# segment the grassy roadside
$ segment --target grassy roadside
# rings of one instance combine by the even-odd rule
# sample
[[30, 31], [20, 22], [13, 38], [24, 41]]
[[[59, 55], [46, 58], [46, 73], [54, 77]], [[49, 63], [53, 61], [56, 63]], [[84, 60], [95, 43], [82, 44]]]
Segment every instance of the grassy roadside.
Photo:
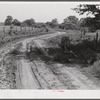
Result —
[[16, 62], [14, 60], [13, 56], [8, 54], [8, 55], [5, 56], [2, 62], [3, 65], [1, 66], [3, 66], [1, 70], [0, 68], [0, 89], [15, 89], [16, 87], [15, 82], [16, 84], [15, 77], [15, 73], [17, 69]]
[[19, 55], [20, 54], [19, 49], [21, 46], [21, 44], [20, 44], [15, 47], [17, 48], [15, 48], [3, 57], [3, 59], [0, 63], [0, 89], [16, 89], [17, 88], [16, 85], [16, 78], [17, 64], [16, 59], [18, 59], [17, 55]]

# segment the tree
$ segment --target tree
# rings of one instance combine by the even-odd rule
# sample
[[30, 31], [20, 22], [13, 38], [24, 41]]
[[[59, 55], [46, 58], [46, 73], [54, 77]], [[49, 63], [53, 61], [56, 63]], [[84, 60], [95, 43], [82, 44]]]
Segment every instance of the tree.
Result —
[[86, 18], [81, 18], [79, 21], [79, 25], [82, 27], [84, 27], [86, 23]]
[[85, 4], [81, 5], [78, 5], [77, 8], [72, 9], [74, 10], [81, 15], [83, 15], [85, 12], [88, 16], [89, 14], [93, 15], [96, 19], [100, 19], [100, 5], [96, 5], [98, 4], [94, 5]]
[[33, 26], [35, 24], [35, 20], [32, 18], [30, 19], [28, 19], [22, 22], [23, 25], [26, 26]]
[[70, 23], [77, 24], [78, 22], [78, 18], [75, 16], [68, 16], [68, 17], [64, 19], [64, 23]]
[[20, 26], [21, 24], [21, 22], [16, 19], [15, 18], [12, 22], [13, 25]]
[[5, 25], [11, 25], [12, 23], [13, 17], [11, 16], [7, 16], [6, 20], [5, 21]]
[[59, 28], [67, 30], [71, 30], [69, 29], [73, 30], [77, 30], [78, 28], [78, 26], [72, 23], [61, 23], [59, 26]]
[[64, 29], [78, 29], [78, 25], [79, 19], [75, 16], [68, 16], [68, 17], [64, 19], [62, 24], [59, 25], [59, 28]]
[[81, 18], [79, 22], [81, 27], [86, 27], [91, 26], [91, 24], [93, 21], [91, 17], [86, 17], [88, 18]]
[[79, 22], [81, 28], [86, 28], [87, 27], [89, 31], [94, 32], [100, 27], [100, 24], [98, 23], [97, 23], [96, 19], [89, 17], [85, 18], [81, 18]]
[[56, 24], [57, 26], [58, 22], [57, 18], [56, 18], [52, 20], [52, 23]]
[[39, 28], [45, 28], [46, 26], [46, 24], [44, 23], [36, 23], [35, 22], [34, 27]]
[[51, 28], [57, 27], [58, 26], [58, 22], [57, 18], [56, 18], [52, 20], [50, 24], [51, 26]]
[[93, 30], [97, 30], [99, 28], [100, 30], [100, 5], [94, 5], [84, 4], [82, 5], [78, 5], [77, 8], [72, 9], [74, 10], [78, 13], [80, 14], [78, 15], [82, 15], [86, 13], [88, 15], [92, 15], [95, 17], [88, 17], [84, 19], [85, 23], [83, 24]]

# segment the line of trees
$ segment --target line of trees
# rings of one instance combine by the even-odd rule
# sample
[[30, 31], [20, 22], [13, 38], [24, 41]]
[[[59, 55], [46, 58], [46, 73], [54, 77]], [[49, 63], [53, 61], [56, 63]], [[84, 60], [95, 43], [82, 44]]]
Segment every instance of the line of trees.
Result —
[[50, 22], [43, 23], [39, 23], [35, 22], [35, 20], [33, 18], [29, 19], [27, 19], [23, 21], [22, 22], [17, 19], [13, 19], [13, 17], [11, 16], [7, 16], [7, 17], [4, 23], [6, 24], [4, 25], [11, 25], [20, 26], [25, 27], [23, 26], [35, 27], [39, 28], [43, 27], [43, 28], [47, 27], [54, 28], [69, 29], [77, 29], [76, 25], [77, 27], [79, 20], [78, 18], [74, 16], [70, 16], [64, 19], [63, 22], [64, 23], [59, 24], [57, 18], [52, 19], [52, 21]]
[[100, 29], [100, 5], [92, 5], [85, 4], [81, 5], [78, 5], [77, 8], [72, 9], [77, 12], [75, 13], [79, 13], [79, 15], [83, 15], [83, 14], [87, 13], [87, 15], [91, 14], [92, 15], [95, 17], [91, 17], [81, 18], [80, 20], [75, 16], [69, 16], [63, 20], [63, 21], [60, 25], [58, 22], [57, 18], [54, 18], [52, 21], [44, 23], [39, 23], [35, 22], [35, 20], [33, 18], [27, 19], [23, 21], [22, 22], [17, 19], [13, 19], [13, 17], [11, 16], [7, 16], [6, 20], [5, 21], [5, 25], [9, 25], [22, 26], [22, 27], [27, 26], [31, 27], [44, 28], [48, 27], [53, 28], [58, 28], [67, 30], [68, 29], [73, 29], [71, 30], [76, 29], [81, 29], [81, 27], [89, 27], [87, 28], [91, 31], [97, 31], [95, 30]]

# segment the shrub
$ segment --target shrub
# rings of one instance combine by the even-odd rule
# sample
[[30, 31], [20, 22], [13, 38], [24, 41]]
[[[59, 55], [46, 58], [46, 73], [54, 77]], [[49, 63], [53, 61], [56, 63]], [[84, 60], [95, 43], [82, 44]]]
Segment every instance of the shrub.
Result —
[[80, 58], [83, 59], [84, 63], [93, 64], [94, 62], [95, 60], [96, 62], [96, 53], [90, 49], [86, 49], [85, 51], [83, 50], [81, 50], [80, 54]]
[[78, 59], [80, 59], [83, 63], [88, 64], [93, 64], [94, 62], [95, 60], [96, 62], [96, 56], [97, 58], [96, 52], [97, 54], [96, 50], [97, 52], [96, 47], [96, 45], [94, 41], [85, 40], [84, 39], [82, 43], [74, 44], [76, 45], [71, 44], [70, 49], [75, 52], [76, 55], [77, 53]]
[[71, 23], [61, 23], [63, 24], [59, 25], [59, 28], [64, 29], [65, 29], [68, 30], [66, 29], [71, 30], [77, 30], [78, 28], [79, 27], [75, 24]]

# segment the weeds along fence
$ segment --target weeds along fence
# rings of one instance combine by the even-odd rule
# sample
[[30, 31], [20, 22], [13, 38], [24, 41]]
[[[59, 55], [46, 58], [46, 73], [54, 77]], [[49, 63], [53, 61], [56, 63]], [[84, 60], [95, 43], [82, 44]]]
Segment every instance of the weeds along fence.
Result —
[[53, 29], [49, 29], [48, 33], [45, 29], [46, 28], [39, 28], [25, 27], [16, 27], [16, 26], [12, 28], [9, 26], [3, 26], [1, 27], [0, 25], [0, 47], [4, 45], [4, 44], [18, 39], [32, 37], [33, 36], [37, 36], [47, 34], [53, 33], [55, 31]]

